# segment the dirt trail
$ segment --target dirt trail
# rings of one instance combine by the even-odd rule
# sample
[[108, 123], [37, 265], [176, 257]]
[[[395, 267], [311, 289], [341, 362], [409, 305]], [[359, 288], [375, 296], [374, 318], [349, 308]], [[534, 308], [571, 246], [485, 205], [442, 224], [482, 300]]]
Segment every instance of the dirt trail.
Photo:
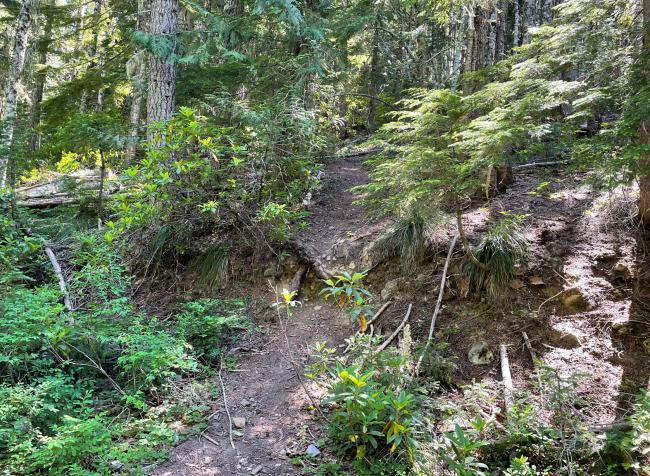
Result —
[[[500, 380], [498, 361], [486, 366], [471, 365], [466, 353], [474, 342], [484, 340], [495, 350], [499, 344], [508, 344], [515, 386], [528, 389], [533, 368], [530, 356], [523, 345], [521, 331], [526, 331], [542, 361], [564, 375], [584, 373], [579, 392], [590, 402], [584, 410], [593, 424], [607, 424], [621, 417], [629, 406], [630, 397], [648, 383], [650, 343], [647, 305], [638, 297], [644, 271], [638, 239], [609, 206], [603, 206], [603, 197], [581, 185], [582, 177], [549, 168], [518, 175], [511, 189], [492, 200], [491, 209], [528, 214], [526, 236], [530, 245], [527, 264], [518, 277], [519, 284], [509, 291], [507, 306], [496, 306], [478, 299], [459, 298], [459, 270], [452, 271], [436, 336], [448, 343], [459, 367], [456, 377], [459, 383], [475, 380]], [[229, 446], [226, 415], [220, 405], [206, 432], [217, 444], [197, 437], [174, 448], [170, 461], [152, 471], [155, 476], [268, 474], [273, 475], [303, 474], [304, 467], [291, 464], [292, 455], [304, 455], [308, 445], [322, 437], [322, 428], [288, 361], [284, 339], [277, 323], [267, 324], [236, 355], [238, 371], [224, 374], [231, 415], [247, 419], [241, 435], [235, 437], [236, 450]], [[370, 249], [388, 223], [368, 223], [350, 188], [369, 180], [357, 159], [331, 162], [326, 169], [322, 187], [310, 208], [310, 227], [299, 234], [298, 239], [310, 256], [332, 270], [363, 269], [373, 264]], [[305, 363], [307, 345], [326, 340], [330, 347], [340, 346], [352, 331], [348, 318], [319, 299], [313, 290], [306, 289], [302, 305], [288, 323], [290, 341], [296, 361]], [[433, 303], [431, 296], [439, 279], [440, 261], [439, 256], [410, 273], [402, 273], [394, 263], [376, 268], [370, 276], [376, 288], [395, 281], [392, 297], [397, 318], [403, 303], [414, 302], [413, 330], [416, 338], [426, 331]], [[484, 203], [465, 213], [466, 228], [475, 244], [487, 228], [488, 216]], [[265, 311], [257, 315], [270, 314], [271, 292], [257, 290]], [[580, 296], [569, 303], [563, 300], [571, 295]]]
[[[308, 444], [315, 443], [321, 431], [317, 418], [290, 364], [283, 334], [274, 319], [272, 324], [262, 324], [262, 330], [246, 343], [240, 343], [240, 351], [235, 354], [237, 371], [223, 373], [231, 416], [246, 419], [245, 427], [234, 437], [235, 449], [231, 448], [228, 436], [228, 419], [221, 403], [216, 409], [218, 413], [211, 419], [206, 433], [214, 442], [198, 437], [185, 442], [174, 448], [170, 460], [150, 473], [157, 476], [206, 475], [216, 476], [260, 474], [277, 475], [302, 474], [302, 468], [291, 464], [291, 455], [305, 455]], [[371, 239], [378, 235], [381, 228], [376, 226], [370, 231], [365, 228], [364, 211], [353, 203], [356, 198], [349, 188], [368, 182], [368, 175], [357, 160], [332, 161], [325, 169], [322, 189], [316, 194], [309, 219], [311, 226], [300, 234], [299, 239], [310, 248], [313, 255], [333, 269], [353, 268], [357, 265], [351, 261], [359, 258]], [[336, 309], [318, 299], [312, 301], [308, 296], [301, 297], [302, 303], [288, 322], [288, 334], [295, 361], [305, 363], [308, 345], [325, 340], [331, 348], [341, 345], [351, 332], [350, 321]], [[266, 314], [272, 313], [268, 306], [274, 299], [270, 291], [265, 296], [268, 301]], [[218, 388], [220, 383], [216, 379], [213, 384]]]

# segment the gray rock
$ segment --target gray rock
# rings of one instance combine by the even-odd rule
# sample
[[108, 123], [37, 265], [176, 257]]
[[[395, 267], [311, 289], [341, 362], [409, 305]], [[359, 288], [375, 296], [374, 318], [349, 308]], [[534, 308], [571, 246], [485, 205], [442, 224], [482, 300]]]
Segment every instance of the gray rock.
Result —
[[400, 286], [400, 282], [397, 278], [393, 280], [390, 280], [386, 282], [383, 289], [382, 289], [380, 294], [382, 299], [385, 301], [392, 297], [394, 297], [398, 290]]
[[493, 361], [494, 357], [494, 354], [486, 342], [482, 341], [473, 345], [468, 353], [468, 358], [471, 363], [478, 365], [486, 365]]
[[233, 426], [238, 429], [244, 429], [246, 425], [246, 419], [242, 417], [233, 417], [232, 420]]
[[109, 463], [109, 465], [110, 469], [114, 471], [118, 471], [122, 469], [124, 466], [124, 465], [121, 461], [117, 460], [114, 460]]
[[314, 444], [310, 444], [307, 448], [306, 453], [308, 456], [313, 457], [318, 457], [321, 453], [320, 449], [316, 446]]
[[251, 472], [252, 475], [256, 475], [262, 471], [263, 467], [262, 465], [258, 465], [258, 466], [254, 468]]

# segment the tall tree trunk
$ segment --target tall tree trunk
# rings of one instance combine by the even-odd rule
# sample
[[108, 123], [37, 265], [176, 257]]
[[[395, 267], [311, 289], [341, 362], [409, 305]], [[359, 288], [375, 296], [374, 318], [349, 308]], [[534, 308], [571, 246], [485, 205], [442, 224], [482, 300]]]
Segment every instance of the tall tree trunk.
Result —
[[[44, 26], [36, 48], [37, 52], [37, 58], [38, 70], [36, 71], [34, 85], [32, 92], [32, 102], [29, 119], [29, 126], [30, 136], [28, 149], [31, 157], [38, 149], [40, 144], [38, 128], [40, 122], [41, 108], [47, 76], [47, 61], [49, 49], [52, 39], [52, 14], [46, 14]], [[53, 2], [49, 1], [47, 6], [53, 6]]]
[[37, 5], [38, 0], [25, 0], [22, 6], [16, 21], [14, 35], [15, 40], [9, 73], [6, 81], [4, 97], [5, 101], [2, 116], [2, 135], [0, 139], [0, 188], [6, 187], [7, 183], [7, 173], [11, 156], [11, 148], [13, 141], [13, 135], [15, 126], [17, 97], [17, 85], [23, 72], [28, 41], [29, 26], [32, 18], [33, 10]]
[[516, 47], [520, 45], [521, 26], [520, 21], [521, 21], [519, 4], [519, 0], [514, 0], [513, 5], [513, 31], [512, 48]]
[[[642, 63], [645, 68], [645, 81], [650, 83], [650, 0], [643, 0], [643, 27], [644, 29], [642, 51]], [[650, 226], [650, 172], [648, 172], [640, 179], [639, 212], [639, 220], [646, 226]], [[641, 122], [639, 129], [639, 145], [646, 146], [650, 145], [650, 118], [647, 118]], [[650, 166], [650, 154], [646, 152], [641, 157], [641, 164], [644, 169]]]
[[529, 43], [531, 39], [531, 35], [530, 31], [532, 27], [539, 26], [539, 15], [538, 0], [525, 0], [525, 11], [524, 32], [523, 43]]
[[[136, 73], [131, 77], [132, 86], [130, 114], [130, 124], [125, 157], [127, 164], [132, 163], [135, 157], [139, 135], [142, 105], [146, 89], [146, 64], [144, 52], [140, 50], [133, 59], [137, 62], [135, 67]], [[147, 6], [146, 0], [138, 0], [138, 10], [136, 27], [136, 31], [146, 31], [145, 11]]]
[[158, 52], [151, 54], [149, 60], [149, 83], [147, 101], [147, 119], [149, 123], [167, 120], [172, 117], [175, 105], [176, 85], [176, 68], [173, 56], [175, 48], [175, 37], [178, 26], [179, 4], [178, 0], [153, 0], [151, 7], [151, 12], [149, 32], [164, 39], [166, 43], [166, 51], [162, 54]]
[[506, 44], [507, 14], [508, 6], [506, 0], [500, 0], [497, 7], [498, 11], [497, 15], [496, 50], [496, 60], [501, 60], [505, 58]]
[[487, 52], [486, 59], [487, 65], [491, 65], [495, 63], [496, 58], [497, 44], [498, 20], [498, 9], [496, 3], [492, 8], [489, 21], [488, 27], [488, 31]]
[[371, 58], [369, 70], [368, 93], [370, 100], [368, 108], [367, 121], [368, 129], [372, 131], [376, 128], [376, 113], [377, 101], [375, 99], [379, 92], [378, 88], [379, 70], [379, 43], [380, 39], [379, 32], [379, 20], [377, 19], [374, 24], [373, 38], [371, 48]]
[[[96, 0], [93, 12], [93, 20], [94, 26], [93, 31], [93, 35], [88, 54], [89, 60], [87, 71], [90, 72], [96, 65], [96, 57], [99, 43], [100, 25], [102, 5], [102, 0]], [[84, 114], [86, 111], [88, 103], [88, 92], [85, 87], [82, 92], [80, 103], [80, 113]]]

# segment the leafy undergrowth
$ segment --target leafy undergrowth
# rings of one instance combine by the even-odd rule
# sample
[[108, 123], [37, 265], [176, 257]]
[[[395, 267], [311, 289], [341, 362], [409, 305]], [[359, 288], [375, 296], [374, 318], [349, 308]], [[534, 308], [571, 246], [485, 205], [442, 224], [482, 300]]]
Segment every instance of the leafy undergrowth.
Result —
[[87, 233], [74, 235], [69, 249], [72, 272], [68, 284], [75, 311], [69, 312], [61, 303], [61, 293], [53, 276], [37, 279], [49, 268], [42, 251], [43, 239], [25, 235], [7, 218], [3, 223], [0, 245], [0, 400], [0, 464], [3, 474], [32, 474], [77, 475], [122, 473], [137, 474], [144, 472], [145, 466], [163, 459], [169, 446], [185, 436], [200, 429], [212, 390], [205, 382], [233, 337], [252, 329], [241, 301], [202, 299], [181, 303], [174, 318], [162, 322], [136, 308], [130, 297], [131, 283], [118, 254], [103, 238]]
[[365, 335], [354, 338], [350, 354], [336, 358], [332, 350], [319, 343], [312, 351], [312, 363], [307, 375], [328, 389], [329, 397], [325, 402], [329, 411], [328, 436], [338, 460], [321, 464], [314, 474], [329, 475], [357, 474], [370, 475], [431, 475], [485, 476], [495, 474], [514, 476], [559, 475], [594, 475], [646, 474], [650, 469], [650, 395], [640, 394], [630, 416], [605, 429], [588, 427], [586, 412], [588, 404], [577, 392], [580, 375], [562, 379], [552, 368], [541, 367], [535, 379], [536, 391], [517, 393], [509, 411], [502, 410], [502, 389], [488, 383], [475, 383], [457, 391], [449, 387], [445, 377], [453, 372], [453, 366], [439, 346], [429, 346], [419, 376], [413, 376], [419, 354], [413, 347], [407, 325], [400, 348], [376, 353], [377, 340]]

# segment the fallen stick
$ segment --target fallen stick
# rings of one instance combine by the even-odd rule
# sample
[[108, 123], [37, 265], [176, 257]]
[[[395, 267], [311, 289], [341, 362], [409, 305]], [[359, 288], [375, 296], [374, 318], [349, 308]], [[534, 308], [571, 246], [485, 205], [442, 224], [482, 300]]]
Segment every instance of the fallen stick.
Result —
[[64, 304], [66, 308], [70, 312], [74, 310], [71, 302], [69, 294], [67, 290], [66, 284], [61, 268], [55, 255], [51, 248], [46, 246], [45, 248], [45, 252], [49, 259], [51, 263], [55, 273], [58, 279], [60, 289], [63, 294], [64, 298]]
[[[379, 309], [371, 319], [371, 320], [367, 322], [367, 326], [374, 330], [372, 326], [373, 324], [381, 315], [388, 307], [392, 302], [388, 301]], [[347, 353], [350, 349], [352, 346], [352, 342], [350, 342], [346, 347], [343, 352], [343, 354]], [[361, 333], [362, 332], [358, 331], [353, 335], [353, 338]]]
[[561, 165], [565, 165], [570, 162], [567, 160], [563, 160], [559, 161], [536, 162], [531, 163], [516, 165], [512, 166], [513, 170], [518, 170], [531, 168], [536, 167], [552, 166]]
[[218, 376], [220, 382], [224, 403], [224, 408], [228, 417], [229, 427], [229, 439], [231, 447], [235, 450], [235, 447], [232, 435], [232, 420], [231, 415], [229, 411], [224, 383], [221, 375], [222, 371], [223, 364], [221, 359], [220, 361], [220, 365], [219, 369]]
[[417, 364], [414, 370], [414, 375], [418, 375], [421, 364], [425, 354], [431, 342], [435, 328], [437, 317], [440, 311], [445, 287], [447, 274], [454, 248], [459, 237], [456, 233], [450, 244], [441, 279], [439, 292], [437, 302], [432, 317], [427, 341], [418, 360]]
[[526, 332], [522, 330], [522, 334], [524, 341], [525, 345], [530, 354], [539, 387], [540, 397], [543, 402], [544, 398], [541, 377], [537, 368], [537, 358], [528, 336]]
[[504, 387], [504, 400], [506, 414], [510, 411], [513, 403], [513, 386], [509, 363], [506, 346], [503, 344], [500, 345], [501, 369], [502, 379]]
[[214, 439], [208, 435], [203, 432], [200, 436], [213, 444], [218, 447], [220, 447], [219, 443]]
[[569, 290], [570, 288], [568, 289], [564, 289], [542, 302], [538, 308], [537, 313], [539, 313], [540, 312], [542, 307], [546, 304], [562, 294]]
[[526, 332], [522, 330], [522, 337], [523, 335], [525, 345], [531, 357], [532, 361], [535, 366], [537, 359], [537, 358], [531, 344]]
[[412, 308], [412, 303], [410, 303], [406, 314], [404, 318], [398, 327], [376, 350], [378, 353], [383, 351], [401, 331], [406, 324], [410, 316]]

